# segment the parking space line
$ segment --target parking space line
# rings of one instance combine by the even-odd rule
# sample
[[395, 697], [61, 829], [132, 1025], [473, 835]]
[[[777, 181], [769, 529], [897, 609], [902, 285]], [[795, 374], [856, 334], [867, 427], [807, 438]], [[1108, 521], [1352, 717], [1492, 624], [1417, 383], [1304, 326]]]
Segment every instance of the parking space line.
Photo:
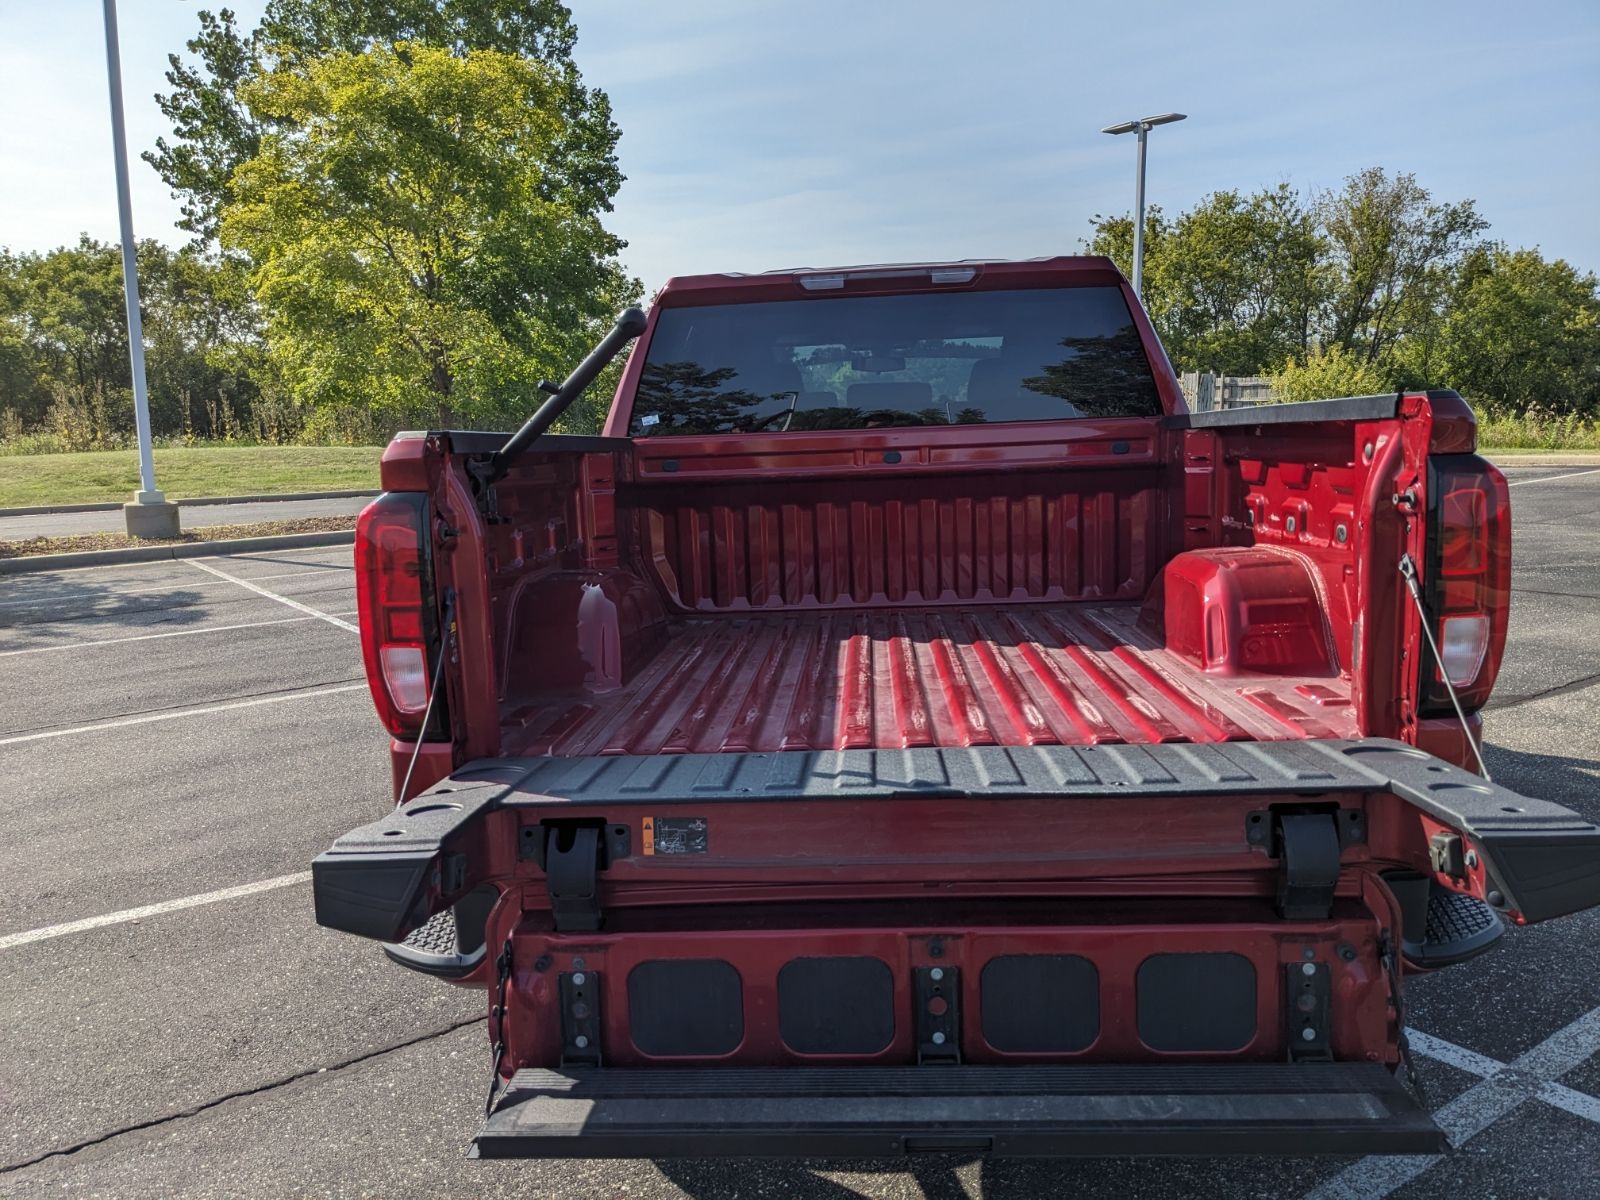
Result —
[[222, 703], [202, 707], [152, 713], [131, 717], [117, 718], [69, 728], [43, 731], [0, 738], [0, 746], [5, 746], [109, 729], [133, 726], [199, 715], [278, 703], [367, 689], [367, 684], [362, 682], [339, 685], [312, 690], [291, 692]]
[[236, 899], [309, 881], [313, 873], [308, 870], [251, 883], [157, 903], [0, 937], [0, 951], [45, 940], [121, 923], [136, 921], [170, 912]]
[[[1409, 1045], [1417, 1053], [1482, 1078], [1488, 1078], [1507, 1068], [1507, 1064], [1416, 1030], [1408, 1030]], [[1536, 1097], [1546, 1103], [1600, 1125], [1600, 1098], [1554, 1082], [1547, 1082], [1539, 1088]]]
[[[230, 578], [182, 583], [175, 581], [169, 584], [118, 589], [112, 595], [85, 597], [72, 595], [27, 597], [0, 601], [0, 609], [59, 607], [79, 599], [106, 600], [148, 595], [155, 595], [195, 587], [220, 587], [235, 580]], [[317, 574], [327, 574], [331, 571], [353, 572], [353, 566], [331, 564], [327, 567], [261, 576], [261, 580], [286, 578]], [[169, 563], [160, 565], [174, 566], [178, 563]]]
[[146, 595], [156, 595], [193, 587], [221, 587], [224, 580], [197, 581], [181, 584], [177, 581], [157, 586], [128, 588], [104, 595], [86, 596], [69, 594], [48, 596], [44, 595], [0, 601], [0, 608], [52, 607], [57, 608], [77, 600], [96, 601]]
[[310, 621], [317, 618], [310, 616], [300, 616], [291, 618], [214, 626], [210, 626], [115, 638], [83, 641], [53, 645], [0, 651], [0, 657], [82, 649], [110, 645], [198, 635]]
[[248, 580], [225, 572], [199, 559], [186, 559], [188, 565], [238, 585], [261, 596], [274, 600], [298, 611], [325, 621], [353, 633], [359, 633], [358, 626], [260, 586]]
[[[1407, 1033], [1420, 1053], [1472, 1073], [1487, 1075], [1431, 1115], [1456, 1149], [1534, 1098], [1590, 1120], [1600, 1109], [1600, 1101], [1555, 1081], [1600, 1051], [1600, 1008], [1593, 1009], [1506, 1065], [1428, 1035]], [[1381, 1200], [1445, 1159], [1443, 1155], [1365, 1158], [1304, 1194], [1303, 1200]]]
[[1544, 483], [1596, 474], [1600, 474], [1600, 467], [1561, 475], [1543, 477], [1535, 479], [1521, 480], [1507, 483], [1508, 487], [1522, 486], [1539, 483]]
[[1506, 1064], [1500, 1061], [1467, 1049], [1417, 1030], [1407, 1029], [1407, 1037], [1410, 1048], [1421, 1055], [1481, 1078], [1486, 1078], [1504, 1069]]
[[251, 577], [253, 582], [259, 582], [312, 575], [325, 575], [331, 572], [348, 572], [353, 574], [353, 566], [338, 564], [330, 564], [326, 567]]

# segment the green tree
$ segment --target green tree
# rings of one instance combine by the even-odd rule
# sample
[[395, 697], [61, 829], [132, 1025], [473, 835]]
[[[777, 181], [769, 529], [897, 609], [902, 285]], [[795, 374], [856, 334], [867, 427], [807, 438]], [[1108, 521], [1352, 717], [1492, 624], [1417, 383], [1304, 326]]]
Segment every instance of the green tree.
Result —
[[1440, 335], [1432, 367], [1436, 384], [1448, 384], [1491, 411], [1522, 413], [1534, 411], [1552, 415], [1600, 415], [1600, 298], [1594, 273], [1580, 273], [1564, 260], [1547, 260], [1535, 249], [1510, 250], [1500, 244], [1472, 254], [1465, 264]]
[[[118, 441], [132, 432], [131, 392], [120, 248], [85, 237], [76, 244], [41, 254], [0, 254], [0, 406], [10, 430], [41, 428], [53, 407], [74, 406], [78, 426], [92, 426], [94, 440]], [[239, 267], [189, 250], [174, 252], [152, 240], [137, 245], [152, 426], [159, 435], [192, 429], [202, 436], [217, 436], [224, 408], [242, 425], [256, 396], [260, 362], [251, 362], [249, 349], [259, 343], [254, 310], [241, 284]]]
[[1272, 376], [1274, 396], [1280, 402], [1293, 402], [1353, 396], [1380, 394], [1389, 388], [1384, 373], [1360, 355], [1336, 345], [1313, 348], [1303, 359], [1292, 358]]
[[548, 64], [554, 75], [548, 101], [563, 117], [558, 144], [552, 147], [541, 183], [542, 195], [585, 212], [606, 211], [622, 179], [614, 157], [618, 134], [605, 93], [585, 87], [571, 57], [577, 34], [569, 12], [558, 0], [269, 0], [260, 26], [242, 34], [231, 10], [200, 11], [198, 35], [186, 43], [193, 60], [170, 54], [166, 77], [172, 91], [155, 98], [174, 128], [174, 140], [160, 139], [145, 157], [181, 201], [182, 224], [203, 246], [215, 240], [222, 211], [233, 197], [233, 174], [240, 164], [258, 157], [266, 133], [291, 131], [295, 113], [247, 101], [243, 90], [258, 73], [305, 62], [328, 53], [357, 53], [418, 42], [463, 56], [475, 50], [494, 50]]
[[[1145, 303], [1171, 357], [1185, 369], [1210, 369], [1226, 374], [1252, 374], [1281, 365], [1290, 355], [1307, 351], [1326, 290], [1325, 244], [1318, 230], [1314, 210], [1286, 183], [1248, 195], [1235, 191], [1218, 191], [1171, 222], [1155, 207], [1147, 214]], [[1089, 250], [1109, 255], [1131, 275], [1132, 221], [1122, 217], [1097, 219]]]
[[600, 322], [637, 293], [614, 257], [623, 244], [602, 227], [593, 199], [566, 184], [565, 153], [571, 142], [563, 74], [544, 63], [496, 51], [452, 51], [405, 43], [281, 64], [242, 90], [251, 112], [281, 114], [282, 122], [262, 137], [260, 154], [236, 168], [221, 227], [224, 245], [249, 257], [254, 294], [266, 313], [271, 355], [295, 396], [317, 404], [377, 404], [402, 413], [425, 408], [446, 423], [463, 413], [476, 419], [524, 412], [538, 378], [559, 378], [592, 342]]
[[1470, 200], [1441, 205], [1406, 172], [1391, 177], [1381, 168], [1370, 168], [1348, 178], [1340, 190], [1325, 194], [1319, 202], [1319, 220], [1331, 252], [1332, 287], [1320, 337], [1324, 345], [1345, 347], [1372, 364], [1383, 364], [1402, 338], [1431, 336], [1442, 316], [1453, 279], [1465, 256], [1478, 244], [1487, 224]]

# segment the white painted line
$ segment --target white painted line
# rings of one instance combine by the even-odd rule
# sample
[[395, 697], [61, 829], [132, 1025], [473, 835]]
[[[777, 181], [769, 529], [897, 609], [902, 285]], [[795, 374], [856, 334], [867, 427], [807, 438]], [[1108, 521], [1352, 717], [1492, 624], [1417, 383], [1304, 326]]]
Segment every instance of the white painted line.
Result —
[[[1482, 1078], [1489, 1078], [1506, 1069], [1507, 1064], [1416, 1030], [1408, 1030], [1409, 1044], [1415, 1052]], [[1600, 1098], [1554, 1082], [1546, 1082], [1536, 1092], [1537, 1099], [1600, 1125]]]
[[108, 729], [132, 726], [212, 713], [272, 704], [366, 689], [366, 683], [353, 683], [313, 690], [280, 694], [173, 711], [165, 711], [124, 718], [118, 718], [70, 728], [50, 730], [0, 738], [0, 746], [4, 746]]
[[329, 564], [327, 567], [250, 577], [253, 582], [264, 582], [270, 580], [318, 575], [326, 575], [332, 572], [347, 572], [353, 574], [353, 566], [347, 565]]
[[293, 623], [303, 623], [317, 618], [309, 616], [216, 626], [210, 626], [148, 634], [9, 650], [0, 650], [0, 657], [82, 649], [109, 645], [197, 635]]
[[1557, 1083], [1547, 1083], [1541, 1086], [1537, 1094], [1538, 1099], [1548, 1104], [1600, 1125], [1600, 1098], [1595, 1097]]
[[1535, 479], [1520, 480], [1515, 482], [1509, 482], [1507, 486], [1512, 487], [1551, 482], [1566, 479], [1596, 474], [1600, 474], [1600, 467], [1556, 476], [1548, 476]]
[[230, 581], [250, 591], [283, 604], [293, 609], [322, 620], [353, 633], [359, 633], [358, 626], [257, 585], [244, 578], [232, 575], [210, 565], [200, 559], [184, 559], [189, 565], [222, 579]]
[[0, 937], [0, 951], [41, 941], [117, 924], [137, 921], [175, 911], [232, 900], [309, 881], [313, 872], [303, 871], [274, 878], [200, 894]]
[[1416, 1030], [1408, 1029], [1407, 1035], [1410, 1048], [1415, 1052], [1481, 1078], [1487, 1078], [1505, 1069], [1505, 1063]]
[[[113, 601], [127, 597], [165, 593], [195, 587], [220, 587], [225, 582], [234, 582], [231, 576], [227, 579], [186, 582], [174, 581], [168, 584], [120, 589], [115, 584], [104, 585], [108, 591], [91, 595], [73, 594], [29, 597], [0, 601], [0, 608], [57, 607], [79, 600], [94, 602]], [[353, 572], [353, 565], [330, 563], [326, 567], [260, 576], [260, 580], [288, 578], [316, 574], [327, 574], [331, 571]], [[142, 564], [149, 566], [177, 566], [179, 562], [192, 560], [180, 560], [172, 562]], [[82, 588], [82, 583], [73, 587]], [[103, 585], [88, 585], [97, 588]]]
[[[1427, 1035], [1409, 1034], [1420, 1052], [1434, 1058], [1432, 1051], [1440, 1051], [1439, 1059], [1475, 1073], [1486, 1067], [1494, 1068], [1487, 1076], [1431, 1115], [1456, 1149], [1532, 1099], [1538, 1099], [1592, 1120], [1589, 1112], [1600, 1109], [1600, 1101], [1588, 1103], [1594, 1099], [1554, 1081], [1600, 1051], [1600, 1008], [1593, 1009], [1506, 1065]], [[1443, 1156], [1367, 1157], [1306, 1193], [1302, 1200], [1381, 1200], [1443, 1160]]]

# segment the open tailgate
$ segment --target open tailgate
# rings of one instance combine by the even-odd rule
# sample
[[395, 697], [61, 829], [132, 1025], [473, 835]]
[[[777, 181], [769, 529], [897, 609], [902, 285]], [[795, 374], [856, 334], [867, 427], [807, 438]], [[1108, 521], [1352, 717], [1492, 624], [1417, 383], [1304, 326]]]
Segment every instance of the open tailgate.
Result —
[[[1600, 826], [1561, 805], [1522, 796], [1397, 741], [1376, 740], [1081, 747], [1053, 746], [490, 760], [471, 764], [383, 818], [344, 835], [313, 862], [316, 917], [323, 926], [394, 943], [485, 882], [528, 868], [531, 859], [549, 876], [553, 904], [599, 905], [607, 889], [624, 886], [633, 867], [716, 870], [721, 853], [695, 854], [694, 838], [719, 847], [718, 812], [729, 806], [758, 807], [779, 828], [793, 829], [800, 815], [842, 802], [885, 804], [950, 799], [1087, 805], [1159, 797], [1211, 802], [1243, 817], [1249, 806], [1299, 801], [1373, 807], [1391, 797], [1414, 809], [1429, 831], [1440, 880], [1522, 924], [1542, 921], [1600, 904]], [[888, 821], [858, 822], [816, 820], [805, 843], [772, 847], [801, 871], [842, 853], [864, 856], [881, 837], [880, 861], [905, 834]], [[1213, 837], [1270, 857], [1278, 850], [1272, 832], [1253, 811]], [[574, 862], [570, 840], [557, 847], [550, 817], [603, 812], [587, 841], [589, 861]], [[901, 855], [905, 877], [924, 869], [908, 847]], [[658, 835], [691, 852], [673, 857]], [[1145, 828], [1135, 840], [1156, 843], [1159, 831]], [[615, 869], [596, 878], [594, 856]], [[1129, 873], [1140, 868], [1131, 855], [1119, 865]], [[1093, 831], [1115, 842], [1119, 829]]]

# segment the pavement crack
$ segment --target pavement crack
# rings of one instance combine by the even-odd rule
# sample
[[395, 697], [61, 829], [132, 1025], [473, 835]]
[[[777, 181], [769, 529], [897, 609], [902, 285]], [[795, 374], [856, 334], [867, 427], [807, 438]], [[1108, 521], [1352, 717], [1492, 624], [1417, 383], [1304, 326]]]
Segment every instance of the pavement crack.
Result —
[[1545, 689], [1541, 691], [1508, 699], [1502, 702], [1492, 702], [1483, 709], [1486, 713], [1503, 711], [1536, 701], [1583, 690], [1600, 682], [1600, 672], [1579, 679]]
[[386, 1055], [447, 1036], [460, 1030], [483, 1023], [486, 1018], [477, 1017], [455, 1023], [404, 1041], [363, 1053], [324, 1067], [314, 1067], [262, 1084], [223, 1095], [174, 1113], [127, 1125], [67, 1146], [57, 1148], [31, 1158], [0, 1166], [0, 1174], [13, 1173], [54, 1159], [72, 1156], [82, 1151], [126, 1135], [189, 1119], [233, 1101], [272, 1092], [308, 1078], [336, 1073]]

